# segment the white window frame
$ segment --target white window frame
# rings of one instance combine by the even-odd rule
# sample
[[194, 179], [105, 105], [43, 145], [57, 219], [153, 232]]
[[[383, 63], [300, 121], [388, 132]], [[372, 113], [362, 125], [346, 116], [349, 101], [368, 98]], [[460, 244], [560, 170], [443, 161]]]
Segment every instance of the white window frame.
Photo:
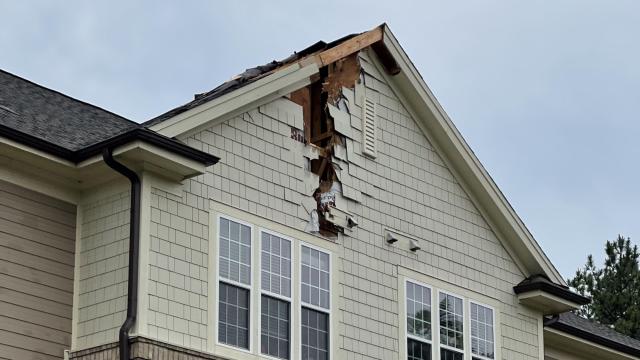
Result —
[[[262, 345], [261, 336], [262, 294], [280, 300], [285, 301], [289, 303], [289, 359], [293, 359], [293, 331], [295, 311], [294, 308], [294, 278], [296, 251], [295, 252], [296, 241], [289, 237], [265, 228], [259, 228], [259, 243], [260, 241], [259, 252], [260, 255], [257, 259], [258, 267], [260, 276], [258, 282], [259, 292], [258, 315], [257, 319], [258, 343], [258, 347], [257, 351], [260, 356], [267, 359], [283, 360], [261, 352]], [[291, 278], [290, 289], [290, 298], [264, 290], [263, 291], [262, 284], [262, 234], [264, 233], [276, 236], [289, 241], [291, 245], [290, 274]]]
[[[292, 241], [291, 297], [290, 360], [299, 360], [301, 356], [301, 335], [302, 331], [301, 312], [301, 246], [306, 246], [329, 255], [330, 282], [329, 287], [329, 309], [337, 309], [338, 301], [337, 294], [332, 293], [338, 286], [340, 273], [339, 269], [340, 263], [334, 260], [334, 255], [340, 253], [340, 246], [317, 235], [310, 234], [218, 202], [212, 202], [210, 206], [208, 240], [208, 278], [210, 282], [216, 282], [208, 287], [207, 312], [208, 318], [206, 351], [214, 355], [225, 358], [237, 358], [277, 360], [281, 359], [261, 353], [260, 335], [261, 331], [261, 298], [262, 294], [261, 283], [261, 243], [258, 237], [261, 230]], [[220, 218], [228, 219], [250, 227], [252, 252], [250, 299], [249, 330], [249, 350], [218, 342], [219, 294], [220, 275], [219, 270]], [[344, 351], [336, 347], [338, 343], [338, 317], [332, 312], [328, 319], [329, 332], [328, 339], [330, 359], [342, 359]], [[324, 311], [316, 307], [309, 305], [309, 309]], [[329, 311], [324, 309], [325, 314]]]
[[[406, 278], [403, 283], [404, 285], [404, 296], [402, 300], [403, 302], [404, 315], [402, 321], [404, 328], [405, 337], [404, 341], [405, 345], [404, 347], [406, 352], [408, 348], [408, 338], [418, 342], [427, 343], [431, 345], [432, 359], [436, 359], [436, 348], [435, 344], [436, 334], [434, 328], [434, 323], [433, 318], [434, 306], [439, 312], [439, 308], [434, 303], [434, 299], [438, 300], [437, 299], [434, 294], [434, 290], [433, 286], [426, 284], [410, 278]], [[407, 320], [408, 314], [406, 305], [407, 301], [407, 292], [406, 294], [407, 285], [409, 282], [429, 289], [431, 298], [431, 317], [430, 321], [431, 333], [431, 341], [412, 334], [409, 334], [407, 330]], [[405, 359], [409, 355], [405, 353]]]
[[[328, 354], [329, 360], [335, 360], [333, 356], [333, 329], [332, 325], [333, 321], [332, 310], [333, 289], [332, 285], [333, 267], [333, 257], [332, 252], [327, 249], [321, 248], [306, 242], [300, 241], [298, 245], [298, 258], [299, 258], [297, 271], [299, 276], [297, 276], [299, 298], [297, 300], [298, 305], [297, 308], [299, 322], [298, 325], [298, 334], [299, 338], [298, 349], [298, 359], [302, 359], [302, 308], [306, 307], [312, 310], [325, 313], [328, 315], [327, 323], [328, 329]], [[329, 258], [329, 308], [327, 309], [321, 307], [305, 303], [302, 300], [302, 250], [303, 246], [312, 249], [328, 254]]]
[[[467, 323], [468, 323], [466, 314], [467, 314], [466, 307], [467, 299], [463, 296], [457, 294], [446, 290], [438, 289], [437, 292], [437, 321], [437, 340], [438, 338], [437, 346], [437, 350], [436, 355], [439, 356], [440, 350], [441, 348], [463, 354], [463, 359], [467, 358], [468, 349], [470, 354], [467, 343]], [[458, 298], [462, 300], [462, 304], [463, 332], [462, 330], [463, 338], [463, 348], [459, 349], [451, 346], [442, 344], [440, 341], [440, 337], [441, 321], [439, 304], [440, 302], [440, 294], [449, 295]]]
[[[440, 360], [440, 348], [460, 352], [464, 360], [470, 360], [474, 357], [484, 360], [496, 360], [501, 359], [501, 333], [498, 324], [500, 313], [497, 305], [486, 304], [493, 299], [466, 289], [459, 288], [443, 281], [406, 269], [400, 268], [398, 279], [399, 312], [400, 320], [399, 332], [400, 340], [399, 359], [404, 360], [408, 359], [408, 339], [431, 344], [431, 359]], [[431, 319], [432, 339], [429, 341], [414, 335], [409, 334], [407, 330], [407, 296], [406, 287], [409, 282], [431, 289]], [[440, 317], [439, 298], [441, 293], [457, 297], [463, 300], [463, 350], [446, 345], [440, 344]], [[471, 346], [471, 303], [491, 309], [493, 313], [494, 359], [472, 354]], [[417, 280], [423, 278], [428, 279], [423, 281]], [[476, 299], [485, 299], [480, 302]]]
[[[253, 351], [252, 345], [254, 340], [253, 337], [252, 325], [254, 322], [254, 316], [252, 296], [255, 290], [254, 272], [254, 261], [253, 261], [255, 249], [254, 245], [255, 228], [252, 224], [221, 213], [216, 215], [216, 238], [214, 239], [215, 259], [215, 304], [214, 302], [216, 316], [214, 325], [214, 340], [216, 345], [226, 348], [251, 354]], [[250, 227], [250, 245], [251, 249], [250, 256], [251, 269], [250, 274], [250, 284], [248, 285], [226, 279], [221, 278], [219, 269], [220, 245], [220, 220], [223, 218]], [[220, 283], [221, 281], [233, 286], [249, 290], [249, 301], [248, 305], [249, 309], [248, 328], [248, 349], [243, 348], [220, 342], [218, 334], [220, 317], [219, 312], [219, 305]]]
[[497, 346], [496, 315], [496, 309], [492, 306], [470, 299], [469, 299], [468, 303], [469, 325], [471, 325], [471, 305], [473, 304], [487, 308], [492, 310], [493, 338], [494, 336], [493, 343], [493, 350], [494, 358], [489, 358], [484, 356], [478, 355], [473, 354], [471, 346], [471, 326], [469, 326], [469, 348], [470, 358], [476, 358], [484, 360], [497, 360]]

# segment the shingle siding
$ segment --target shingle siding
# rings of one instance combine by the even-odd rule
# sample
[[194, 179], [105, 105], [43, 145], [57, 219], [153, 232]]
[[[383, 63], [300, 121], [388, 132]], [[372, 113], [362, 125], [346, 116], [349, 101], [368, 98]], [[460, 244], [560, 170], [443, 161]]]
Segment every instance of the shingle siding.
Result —
[[[345, 89], [351, 112], [351, 137], [347, 142], [347, 160], [338, 175], [343, 185], [349, 211], [356, 215], [359, 225], [341, 244], [341, 287], [333, 293], [340, 298], [341, 337], [337, 344], [346, 359], [395, 359], [401, 345], [399, 327], [405, 324], [399, 317], [398, 269], [399, 265], [492, 298], [500, 303], [501, 355], [503, 359], [539, 359], [538, 319], [519, 306], [511, 288], [524, 277], [440, 156], [365, 53], [361, 53], [361, 60], [365, 73], [364, 82], [354, 90]], [[152, 337], [160, 339], [170, 338], [179, 344], [191, 345], [196, 349], [205, 349], [207, 326], [213, 326], [211, 314], [206, 313], [207, 292], [202, 289], [213, 284], [211, 269], [207, 269], [207, 235], [209, 199], [296, 229], [303, 229], [309, 215], [302, 205], [317, 185], [306, 179], [302, 155], [304, 145], [291, 139], [291, 126], [300, 127], [301, 108], [285, 99], [281, 99], [181, 139], [197, 149], [219, 156], [222, 160], [204, 175], [185, 182], [182, 198], [157, 191], [153, 191], [151, 270], [149, 331]], [[363, 92], [377, 103], [377, 153], [375, 159], [362, 155], [361, 101], [355, 100]], [[421, 240], [422, 250], [417, 253], [387, 246], [384, 240], [385, 229], [391, 229]], [[171, 304], [178, 306], [177, 313], [170, 314]], [[176, 319], [180, 319], [181, 329], [176, 331]]]
[[201, 194], [199, 181], [186, 180], [182, 198], [157, 189], [152, 189], [151, 198], [151, 206], [149, 294], [149, 312], [148, 316], [149, 334], [158, 340], [165, 341], [199, 350], [205, 350], [207, 345], [207, 331], [208, 314], [207, 310], [208, 274], [208, 212], [204, 210], [206, 202]]
[[86, 348], [112, 342], [118, 340], [118, 331], [126, 316], [127, 278], [129, 235], [129, 221], [130, 195], [129, 190], [105, 192], [104, 196], [93, 196], [94, 200], [81, 204], [82, 222], [80, 237], [80, 255], [78, 309], [76, 348]]

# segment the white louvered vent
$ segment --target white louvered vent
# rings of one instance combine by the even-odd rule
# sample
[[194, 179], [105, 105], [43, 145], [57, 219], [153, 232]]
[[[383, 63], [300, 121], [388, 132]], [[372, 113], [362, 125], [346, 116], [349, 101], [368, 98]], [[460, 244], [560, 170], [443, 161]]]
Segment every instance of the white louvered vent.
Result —
[[376, 156], [376, 136], [377, 128], [376, 107], [376, 103], [365, 96], [363, 106], [363, 153], [369, 156], [374, 157]]

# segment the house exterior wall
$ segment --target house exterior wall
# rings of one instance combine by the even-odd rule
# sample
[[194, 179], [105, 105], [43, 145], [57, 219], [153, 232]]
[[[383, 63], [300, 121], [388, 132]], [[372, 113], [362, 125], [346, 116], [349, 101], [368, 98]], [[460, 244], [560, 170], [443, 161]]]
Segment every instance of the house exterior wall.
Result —
[[[372, 58], [364, 52], [359, 56], [366, 75], [354, 90], [344, 89], [349, 102], [351, 125], [346, 146], [347, 156], [339, 173], [347, 210], [356, 216], [359, 224], [349, 235], [339, 238], [333, 260], [339, 263], [338, 286], [332, 294], [338, 298], [338, 323], [334, 324], [336, 359], [397, 359], [405, 345], [401, 329], [407, 325], [399, 315], [405, 300], [401, 298], [401, 279], [419, 277], [415, 280], [433, 281], [492, 302], [498, 313], [500, 355], [502, 359], [542, 359], [541, 316], [520, 306], [511, 289], [524, 275], [458, 182], [442, 158], [388, 84]], [[304, 206], [315, 187], [304, 167], [304, 145], [291, 139], [291, 126], [301, 128], [302, 109], [286, 99], [280, 99], [181, 139], [196, 148], [218, 156], [222, 159], [205, 174], [185, 182], [178, 196], [157, 189], [152, 191], [151, 249], [149, 253], [149, 310], [147, 335], [152, 338], [204, 351], [213, 351], [215, 339], [204, 334], [212, 334], [214, 305], [206, 289], [216, 285], [213, 270], [207, 263], [212, 256], [209, 241], [217, 241], [210, 230], [214, 204], [223, 204], [238, 211], [296, 231], [303, 230], [310, 216]], [[377, 156], [374, 160], [362, 154], [361, 114], [362, 95], [377, 103]], [[385, 229], [420, 241], [423, 249], [414, 254], [403, 247], [389, 247], [385, 242]]]
[[207, 309], [209, 240], [208, 235], [208, 202], [201, 195], [201, 183], [187, 180], [181, 197], [151, 186], [150, 205], [151, 209], [148, 290], [148, 335], [155, 339], [199, 350], [207, 350], [207, 327], [209, 316]]
[[15, 359], [61, 359], [64, 350], [69, 348], [71, 342], [76, 214], [76, 206], [0, 180], [0, 358]]
[[126, 316], [126, 309], [128, 261], [130, 192], [128, 184], [124, 181], [118, 181], [86, 192], [79, 206], [79, 245], [77, 271], [78, 277], [77, 282], [76, 329], [73, 349], [83, 349], [117, 341], [118, 331]]

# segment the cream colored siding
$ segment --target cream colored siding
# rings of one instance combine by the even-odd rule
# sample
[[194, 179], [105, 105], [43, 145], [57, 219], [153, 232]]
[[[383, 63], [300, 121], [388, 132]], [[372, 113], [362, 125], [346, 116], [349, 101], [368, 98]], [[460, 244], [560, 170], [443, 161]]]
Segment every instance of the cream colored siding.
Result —
[[82, 349], [118, 340], [118, 330], [126, 317], [127, 274], [129, 235], [129, 217], [130, 197], [126, 184], [116, 189], [107, 186], [99, 192], [90, 193], [85, 201], [80, 205], [81, 217], [78, 307], [76, 348]]
[[21, 359], [61, 359], [64, 350], [70, 347], [72, 319], [76, 210], [75, 206], [60, 201], [8, 183], [0, 181], [0, 358]]
[[[398, 268], [402, 266], [488, 297], [498, 303], [501, 352], [502, 359], [539, 360], [539, 315], [526, 310], [518, 304], [512, 289], [524, 276], [438, 153], [400, 102], [368, 56], [363, 53], [361, 60], [366, 73], [364, 82], [356, 87], [356, 91], [345, 89], [345, 93], [351, 100], [351, 137], [347, 143], [348, 161], [338, 175], [342, 183], [344, 196], [349, 198], [347, 209], [355, 215], [360, 225], [340, 241], [341, 251], [334, 256], [343, 271], [337, 275], [341, 285], [332, 293], [340, 298], [336, 316], [342, 321], [331, 331], [340, 333], [339, 341], [333, 344], [340, 359], [397, 359], [401, 343], [399, 326], [407, 326], [399, 317]], [[302, 231], [309, 217], [302, 204], [318, 185], [305, 178], [302, 154], [304, 145], [291, 139], [291, 126], [301, 125], [302, 109], [286, 99], [278, 100], [181, 139], [196, 148], [218, 156], [222, 159], [204, 175], [185, 182], [182, 197], [154, 192], [154, 206], [159, 208], [151, 225], [156, 238], [174, 236], [158, 243], [151, 253], [151, 286], [149, 328], [154, 337], [173, 340], [185, 345], [192, 341], [204, 348], [204, 333], [212, 324], [212, 315], [205, 312], [206, 293], [197, 290], [214, 284], [206, 262], [200, 262], [200, 256], [214, 256], [206, 253], [206, 214], [209, 209], [209, 199]], [[362, 93], [376, 103], [376, 159], [362, 155]], [[384, 239], [386, 228], [420, 240], [422, 249], [415, 254], [398, 246], [389, 247]], [[152, 283], [160, 278], [160, 268], [184, 256], [191, 272], [177, 278], [177, 271], [163, 271], [166, 285], [179, 278], [178, 286], [159, 286]], [[176, 315], [158, 317], [158, 313], [166, 313], [176, 294], [189, 297], [189, 304], [181, 302]], [[180, 245], [179, 256], [171, 255], [172, 245], [177, 245], [179, 232], [189, 236], [189, 242]], [[191, 319], [186, 323], [181, 321], [182, 331], [175, 330], [175, 319]], [[190, 337], [172, 336], [170, 331], [182, 333], [188, 329]], [[198, 220], [180, 215], [180, 211], [191, 216], [198, 214]], [[197, 229], [187, 229], [188, 224], [197, 224]], [[185, 294], [171, 289], [185, 288]], [[201, 306], [194, 305], [197, 298]]]
[[148, 331], [153, 338], [204, 351], [207, 345], [206, 325], [208, 320], [207, 304], [208, 278], [208, 212], [204, 211], [206, 202], [201, 196], [201, 185], [194, 181], [186, 181], [182, 198], [157, 189], [151, 189], [151, 207], [149, 293]]

